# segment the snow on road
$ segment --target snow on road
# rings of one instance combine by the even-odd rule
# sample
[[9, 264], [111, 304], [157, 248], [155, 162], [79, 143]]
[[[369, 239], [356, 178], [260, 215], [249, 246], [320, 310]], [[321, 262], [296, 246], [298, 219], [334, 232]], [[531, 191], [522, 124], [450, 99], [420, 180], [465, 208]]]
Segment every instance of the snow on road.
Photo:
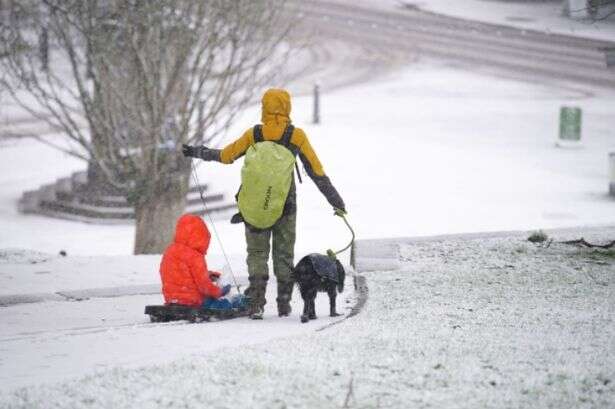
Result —
[[[261, 343], [276, 338], [311, 332], [342, 318], [328, 318], [328, 297], [318, 297], [316, 306], [319, 319], [303, 325], [298, 322], [303, 305], [297, 289], [292, 304], [293, 312], [290, 317], [281, 319], [277, 317], [275, 302], [277, 288], [273, 277], [268, 286], [266, 315], [263, 321], [257, 322], [242, 318], [231, 321], [188, 325], [184, 322], [149, 324], [149, 317], [143, 314], [145, 305], [163, 304], [157, 267], [161, 256], [62, 257], [39, 253], [5, 250], [0, 253], [0, 305], [6, 301], [10, 304], [0, 309], [0, 392], [6, 392], [17, 388], [79, 377], [113, 368], [160, 364], [226, 347]], [[348, 313], [353, 304], [352, 280], [349, 275], [346, 291], [338, 297], [338, 312]], [[240, 285], [245, 289], [248, 275], [238, 259], [230, 260], [241, 267], [234, 272]], [[11, 300], [37, 301], [35, 295], [49, 301], [12, 304]], [[211, 264], [223, 265], [221, 258], [213, 256], [210, 260]], [[142, 287], [149, 288], [145, 295], [138, 295]], [[230, 275], [224, 274], [223, 281], [231, 281]], [[105, 297], [96, 294], [107, 289]]]
[[563, 14], [563, 2], [559, 0], [531, 1], [522, 1], [450, 0], [333, 0], [341, 4], [350, 3], [364, 7], [388, 10], [397, 9], [402, 14], [404, 7], [417, 8], [426, 11], [457, 18], [480, 22], [540, 31], [549, 33], [580, 37], [600, 40], [615, 41], [615, 23], [612, 19], [593, 21], [587, 19], [579, 20], [571, 19]]
[[[57, 301], [19, 305], [0, 308], [0, 320], [3, 324], [0, 330], [0, 392], [4, 393], [22, 387], [55, 383], [118, 368], [139, 367], [146, 365], [161, 365], [183, 358], [188, 359], [227, 347], [244, 347], [254, 344], [265, 343], [277, 338], [309, 333], [341, 318], [328, 318], [328, 300], [326, 296], [318, 296], [317, 313], [320, 319], [301, 325], [299, 318], [302, 307], [301, 299], [297, 291], [292, 304], [294, 312], [290, 317], [278, 318], [275, 309], [275, 280], [269, 285], [267, 297], [270, 301], [263, 321], [255, 321], [244, 318], [227, 321], [192, 324], [177, 322], [151, 324], [148, 317], [143, 314], [144, 306], [163, 303], [161, 295], [148, 295], [113, 298], [98, 298], [77, 302]], [[338, 297], [339, 312], [347, 313], [346, 296]], [[352, 294], [351, 288], [345, 295]]]
[[[118, 288], [132, 286], [160, 285], [160, 278], [158, 269], [161, 259], [161, 255], [119, 256], [62, 256], [37, 252], [9, 249], [2, 249], [0, 253], [0, 305], [4, 298], [14, 295], [70, 293], [90, 288]], [[223, 271], [225, 283], [231, 279], [223, 257], [219, 255], [212, 255], [207, 257], [212, 270]], [[234, 267], [233, 272], [239, 281], [247, 281], [247, 270], [244, 260], [237, 257], [230, 257], [229, 260]]]
[[404, 3], [416, 4], [423, 10], [459, 18], [526, 29], [530, 29], [549, 33], [588, 38], [600, 40], [615, 41], [615, 20], [606, 20], [592, 21], [588, 19], [582, 20], [571, 19], [563, 14], [563, 1], [519, 2], [473, 0], [459, 0], [452, 2], [448, 0], [421, 0], [417, 2], [404, 0]]
[[[8, 395], [2, 407], [21, 408], [39, 407], [58, 408], [77, 405], [90, 408], [177, 407], [253, 408], [426, 407], [466, 408], [555, 407], [607, 408], [615, 399], [615, 260], [612, 252], [585, 250], [557, 243], [547, 247], [533, 246], [521, 234], [501, 237], [400, 242], [400, 270], [367, 274], [370, 298], [362, 313], [326, 330], [253, 345], [227, 348], [162, 365], [101, 371], [94, 376], [50, 386], [21, 390]], [[554, 233], [556, 241], [583, 236], [594, 243], [614, 237], [615, 227], [600, 230]]]

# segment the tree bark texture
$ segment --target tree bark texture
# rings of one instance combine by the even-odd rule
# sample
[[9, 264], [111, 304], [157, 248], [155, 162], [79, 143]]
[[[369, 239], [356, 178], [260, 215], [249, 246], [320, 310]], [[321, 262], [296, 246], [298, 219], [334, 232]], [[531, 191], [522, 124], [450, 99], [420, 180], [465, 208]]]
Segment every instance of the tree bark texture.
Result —
[[161, 254], [171, 242], [174, 236], [175, 226], [177, 220], [185, 210], [189, 181], [189, 171], [185, 171], [185, 173], [171, 180], [166, 181], [156, 188], [141, 196], [135, 206], [136, 225], [134, 254]]

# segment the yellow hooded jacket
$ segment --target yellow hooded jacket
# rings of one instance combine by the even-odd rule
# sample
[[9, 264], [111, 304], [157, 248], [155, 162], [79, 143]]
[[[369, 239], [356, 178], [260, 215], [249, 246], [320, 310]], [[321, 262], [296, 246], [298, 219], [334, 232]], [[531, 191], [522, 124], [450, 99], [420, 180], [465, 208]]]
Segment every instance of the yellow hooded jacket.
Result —
[[[344, 202], [325, 174], [323, 167], [303, 130], [295, 127], [290, 140], [290, 149], [295, 155], [299, 155], [306, 171], [332, 206], [341, 209], [345, 209]], [[264, 141], [276, 141], [280, 140], [286, 128], [291, 122], [290, 116], [291, 110], [291, 99], [289, 93], [282, 89], [268, 89], [262, 97], [262, 133]], [[254, 142], [253, 128], [250, 128], [238, 139], [221, 150], [219, 159], [221, 163], [229, 164], [244, 155], [247, 150]], [[285, 214], [295, 209], [295, 190], [293, 182], [285, 210]]]

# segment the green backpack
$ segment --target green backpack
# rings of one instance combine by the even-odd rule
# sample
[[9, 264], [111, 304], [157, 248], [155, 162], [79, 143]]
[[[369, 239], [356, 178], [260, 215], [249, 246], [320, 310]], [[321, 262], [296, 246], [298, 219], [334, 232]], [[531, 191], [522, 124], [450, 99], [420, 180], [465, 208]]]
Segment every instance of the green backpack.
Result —
[[253, 130], [254, 138], [254, 144], [248, 148], [241, 173], [241, 186], [238, 196], [238, 202], [239, 210], [245, 222], [259, 229], [267, 229], [274, 225], [282, 215], [293, 178], [293, 168], [295, 164], [295, 155], [289, 150], [290, 140], [294, 129], [293, 125], [288, 125], [279, 141], [264, 141], [261, 125], [256, 125]]

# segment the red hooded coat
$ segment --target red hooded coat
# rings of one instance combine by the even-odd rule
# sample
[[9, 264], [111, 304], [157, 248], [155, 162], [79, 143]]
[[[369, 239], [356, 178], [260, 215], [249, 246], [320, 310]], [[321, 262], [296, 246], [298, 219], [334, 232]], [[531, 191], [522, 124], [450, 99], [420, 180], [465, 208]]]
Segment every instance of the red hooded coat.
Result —
[[210, 234], [203, 220], [198, 216], [187, 214], [180, 217], [177, 223], [174, 242], [165, 250], [160, 267], [160, 272], [165, 303], [174, 303], [193, 306], [201, 305], [205, 297], [218, 298], [222, 295], [220, 288], [213, 284], [209, 278], [205, 255], [210, 243]]

